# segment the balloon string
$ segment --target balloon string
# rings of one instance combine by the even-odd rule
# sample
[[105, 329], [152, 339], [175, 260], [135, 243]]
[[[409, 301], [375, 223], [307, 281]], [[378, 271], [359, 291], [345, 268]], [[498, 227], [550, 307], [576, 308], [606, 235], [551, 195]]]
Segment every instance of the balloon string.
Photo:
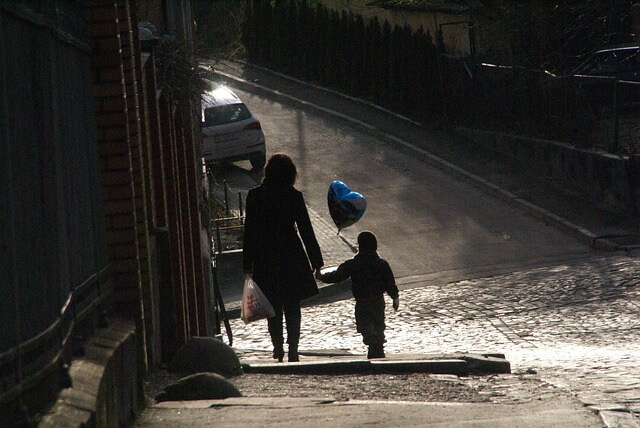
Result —
[[344, 243], [350, 248], [353, 253], [357, 253], [358, 251], [357, 247], [351, 244], [346, 238], [341, 235], [340, 234], [340, 230], [339, 230], [337, 235], [341, 238]]

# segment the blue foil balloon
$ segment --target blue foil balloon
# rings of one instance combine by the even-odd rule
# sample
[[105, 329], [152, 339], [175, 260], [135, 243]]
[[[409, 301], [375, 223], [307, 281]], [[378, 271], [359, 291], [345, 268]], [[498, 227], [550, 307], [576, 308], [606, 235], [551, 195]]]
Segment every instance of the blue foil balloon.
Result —
[[345, 183], [336, 180], [329, 186], [328, 197], [328, 205], [330, 214], [339, 231], [342, 229], [351, 225], [358, 221], [363, 215], [367, 206], [367, 201], [361, 194], [351, 190]]

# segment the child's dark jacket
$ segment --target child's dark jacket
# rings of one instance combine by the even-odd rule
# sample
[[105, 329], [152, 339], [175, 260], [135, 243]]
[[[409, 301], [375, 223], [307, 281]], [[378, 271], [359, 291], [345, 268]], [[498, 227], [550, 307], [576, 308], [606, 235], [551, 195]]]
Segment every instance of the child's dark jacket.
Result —
[[360, 252], [352, 259], [348, 260], [340, 265], [336, 271], [324, 274], [322, 280], [328, 283], [334, 283], [343, 281], [351, 277], [351, 282], [352, 292], [356, 300], [369, 300], [380, 296], [386, 291], [391, 298], [396, 298], [399, 294], [392, 271], [388, 263], [384, 259], [380, 258], [376, 252]]

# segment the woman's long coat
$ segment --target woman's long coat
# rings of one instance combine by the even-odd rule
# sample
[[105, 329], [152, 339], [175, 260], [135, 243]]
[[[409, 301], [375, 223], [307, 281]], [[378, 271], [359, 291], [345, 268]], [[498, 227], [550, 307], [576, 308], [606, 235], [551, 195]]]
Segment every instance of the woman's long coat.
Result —
[[[302, 193], [291, 186], [279, 186], [264, 184], [249, 191], [246, 201], [246, 214], [243, 249], [243, 264], [245, 271], [252, 271], [254, 280], [272, 303], [284, 303], [285, 301], [300, 300], [302, 284], [314, 281], [311, 267], [318, 268], [323, 267], [323, 259], [308, 214]], [[304, 243], [303, 247], [300, 237]]]

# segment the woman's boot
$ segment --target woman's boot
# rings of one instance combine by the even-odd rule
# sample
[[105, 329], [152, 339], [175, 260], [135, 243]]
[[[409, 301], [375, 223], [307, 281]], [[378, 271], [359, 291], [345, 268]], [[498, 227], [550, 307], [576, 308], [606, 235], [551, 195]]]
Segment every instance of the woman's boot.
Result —
[[288, 351], [288, 361], [291, 362], [297, 362], [299, 361], [298, 348], [298, 344], [289, 344]]
[[284, 357], [284, 349], [282, 344], [274, 344], [273, 358], [279, 360], [277, 361], [282, 362]]
[[369, 345], [368, 350], [367, 358], [370, 359], [385, 358], [384, 348], [384, 344], [382, 343], [373, 343]]
[[268, 329], [273, 347], [273, 358], [279, 360], [277, 361], [282, 362], [284, 357], [284, 350], [283, 346], [284, 340], [283, 335], [282, 312], [276, 312], [276, 316], [268, 318]]

